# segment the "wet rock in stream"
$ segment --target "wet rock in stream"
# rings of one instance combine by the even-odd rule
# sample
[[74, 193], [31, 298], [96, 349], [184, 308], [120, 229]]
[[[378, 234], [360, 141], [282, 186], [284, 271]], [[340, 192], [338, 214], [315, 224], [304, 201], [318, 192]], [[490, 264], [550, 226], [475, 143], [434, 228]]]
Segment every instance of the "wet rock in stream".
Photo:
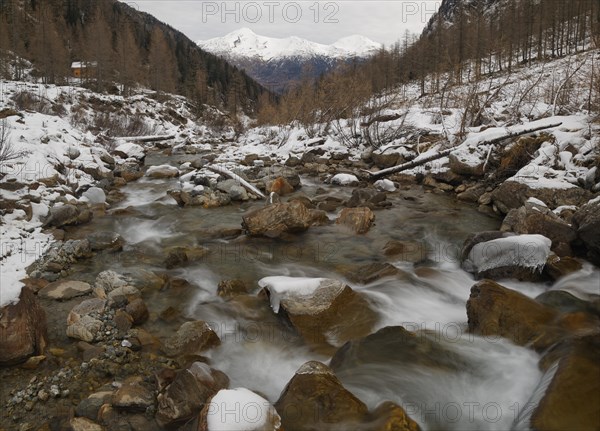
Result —
[[273, 204], [252, 212], [243, 216], [243, 221], [242, 226], [245, 233], [250, 236], [264, 236], [276, 238], [285, 233], [297, 233], [304, 232], [312, 226], [316, 226], [325, 224], [329, 221], [325, 212], [306, 208], [303, 204], [297, 201], [293, 201], [288, 203], [281, 203]]
[[338, 347], [348, 340], [369, 333], [377, 320], [377, 314], [362, 295], [354, 291], [341, 281], [329, 279], [297, 279], [285, 277], [268, 277], [260, 280], [259, 285], [263, 288], [270, 300], [272, 309], [286, 322], [296, 329], [306, 342], [313, 345], [318, 345]]
[[317, 361], [310, 361], [301, 366], [286, 386], [275, 405], [277, 410], [281, 417], [283, 428], [292, 430], [303, 431], [354, 429], [369, 431], [387, 430], [391, 429], [401, 431], [416, 431], [421, 428], [411, 419], [401, 407], [389, 402], [384, 404], [370, 414], [365, 404], [344, 387], [329, 367]]

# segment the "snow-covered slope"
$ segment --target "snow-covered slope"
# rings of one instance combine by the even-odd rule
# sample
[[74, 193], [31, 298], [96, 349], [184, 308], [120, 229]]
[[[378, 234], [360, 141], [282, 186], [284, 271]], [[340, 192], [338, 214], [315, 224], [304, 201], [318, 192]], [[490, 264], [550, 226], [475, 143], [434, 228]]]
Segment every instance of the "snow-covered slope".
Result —
[[335, 59], [346, 59], [356, 57], [368, 57], [381, 48], [380, 44], [358, 34], [343, 38], [330, 45], [321, 44], [294, 36], [283, 38], [273, 38], [258, 35], [248, 28], [243, 28], [230, 33], [225, 36], [197, 42], [199, 46], [209, 52], [229, 58], [256, 58], [265, 61], [299, 57], [304, 58], [319, 56]]

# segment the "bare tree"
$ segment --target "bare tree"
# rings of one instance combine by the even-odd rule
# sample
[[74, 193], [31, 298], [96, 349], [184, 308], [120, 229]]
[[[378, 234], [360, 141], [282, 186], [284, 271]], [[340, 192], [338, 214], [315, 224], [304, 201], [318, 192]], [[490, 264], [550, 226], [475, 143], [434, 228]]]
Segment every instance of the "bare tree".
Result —
[[9, 127], [6, 119], [2, 119], [0, 122], [0, 165], [13, 160], [23, 157], [27, 156], [30, 152], [15, 149], [10, 139]]

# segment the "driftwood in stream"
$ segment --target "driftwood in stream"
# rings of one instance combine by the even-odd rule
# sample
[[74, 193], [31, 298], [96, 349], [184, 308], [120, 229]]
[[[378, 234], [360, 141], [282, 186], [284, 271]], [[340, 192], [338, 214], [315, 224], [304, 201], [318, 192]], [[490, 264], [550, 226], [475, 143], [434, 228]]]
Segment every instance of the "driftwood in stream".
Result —
[[[417, 167], [427, 163], [447, 156], [458, 148], [463, 143], [435, 154], [431, 156], [412, 161], [375, 172], [363, 170], [364, 172], [368, 173], [371, 179], [376, 179]], [[511, 132], [497, 138], [479, 143], [479, 145], [493, 145], [508, 139], [555, 127], [559, 127], [563, 123], [555, 123], [521, 131]]]
[[262, 198], [266, 197], [261, 191], [238, 175], [225, 168], [221, 166], [214, 165], [210, 165], [205, 167], [214, 172], [228, 176], [236, 181], [242, 186], [252, 193]]

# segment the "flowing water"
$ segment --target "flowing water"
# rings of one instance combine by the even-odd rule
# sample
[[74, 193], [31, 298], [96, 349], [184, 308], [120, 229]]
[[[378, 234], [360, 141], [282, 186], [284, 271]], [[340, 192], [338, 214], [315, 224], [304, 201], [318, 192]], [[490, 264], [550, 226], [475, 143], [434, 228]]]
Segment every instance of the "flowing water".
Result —
[[[330, 361], [332, 352], [311, 349], [276, 319], [266, 300], [257, 295], [243, 296], [227, 301], [217, 296], [217, 286], [220, 280], [239, 278], [256, 288], [259, 278], [274, 275], [340, 278], [365, 295], [381, 316], [376, 329], [392, 325], [401, 325], [435, 341], [449, 353], [452, 369], [436, 369], [416, 363], [382, 362], [361, 364], [337, 374], [343, 384], [371, 408], [386, 400], [397, 402], [425, 429], [474, 429], [505, 430], [524, 422], [515, 421], [531, 410], [530, 400], [544, 381], [538, 367], [539, 356], [530, 349], [516, 346], [503, 339], [477, 337], [466, 333], [466, 303], [474, 278], [459, 268], [458, 256], [465, 237], [472, 232], [498, 229], [500, 221], [480, 213], [473, 207], [456, 201], [453, 197], [429, 193], [416, 186], [388, 195], [394, 207], [376, 212], [376, 224], [366, 236], [354, 235], [337, 225], [313, 228], [303, 234], [282, 239], [251, 239], [236, 235], [243, 213], [264, 203], [254, 202], [214, 209], [192, 207], [180, 208], [164, 193], [177, 184], [177, 180], [142, 180], [125, 186], [126, 197], [110, 214], [69, 232], [70, 237], [81, 238], [94, 231], [107, 230], [119, 232], [127, 242], [124, 251], [116, 254], [100, 254], [79, 268], [91, 280], [101, 271], [108, 269], [138, 277], [149, 272], [168, 275], [171, 281], [165, 288], [144, 292], [145, 299], [151, 311], [151, 320], [144, 326], [157, 337], [168, 337], [183, 320], [160, 319], [159, 314], [170, 306], [187, 319], [202, 319], [210, 323], [223, 341], [220, 347], [208, 353], [212, 366], [225, 372], [230, 378], [232, 387], [242, 386], [258, 392], [274, 402], [299, 366], [309, 360]], [[428, 245], [427, 261], [417, 266], [401, 261], [391, 262], [406, 272], [406, 277], [382, 279], [365, 286], [354, 284], [344, 278], [345, 271], [358, 265], [385, 260], [381, 249], [390, 239], [423, 241]], [[505, 285], [533, 297], [551, 288], [565, 289], [581, 297], [597, 291], [598, 271], [587, 265], [583, 270], [562, 280], [556, 286], [506, 281]], [[206, 247], [210, 253], [197, 262], [172, 270], [165, 270], [165, 250], [173, 246]], [[338, 197], [348, 197], [352, 189], [325, 186], [304, 178], [302, 192], [311, 197], [326, 194]], [[147, 159], [147, 164], [165, 163], [163, 155]]]

